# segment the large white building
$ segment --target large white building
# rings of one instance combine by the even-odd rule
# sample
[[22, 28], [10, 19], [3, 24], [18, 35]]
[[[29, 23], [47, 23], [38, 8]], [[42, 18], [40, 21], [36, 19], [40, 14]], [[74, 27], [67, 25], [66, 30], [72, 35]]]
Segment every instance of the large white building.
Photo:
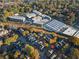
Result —
[[10, 16], [8, 17], [10, 21], [22, 22], [24, 23], [26, 20], [26, 18], [22, 16]]
[[34, 11], [30, 13], [26, 13], [26, 17], [30, 18], [33, 22], [33, 24], [42, 25], [51, 20], [51, 17], [50, 17], [39, 12], [40, 11], [32, 10]]
[[52, 32], [52, 31], [63, 34], [70, 36], [74, 36], [78, 38], [79, 38], [79, 29], [77, 29], [68, 25], [65, 24], [57, 20], [53, 19], [53, 20], [48, 22], [43, 25], [43, 28], [47, 30]]

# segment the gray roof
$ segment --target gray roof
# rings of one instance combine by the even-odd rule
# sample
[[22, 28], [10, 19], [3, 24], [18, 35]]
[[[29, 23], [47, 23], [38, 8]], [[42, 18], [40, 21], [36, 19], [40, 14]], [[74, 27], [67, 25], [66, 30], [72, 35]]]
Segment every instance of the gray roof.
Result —
[[21, 16], [9, 16], [9, 18], [14, 19], [20, 20], [24, 22], [26, 19], [25, 17]]
[[[59, 21], [54, 19], [54, 20], [51, 21], [46, 23], [46, 24], [43, 25], [43, 28], [49, 31], [55, 31], [55, 32], [60, 32], [67, 35], [72, 36], [74, 35], [74, 36], [79, 38], [79, 31], [77, 32], [77, 29], [73, 27], [69, 26]], [[63, 30], [63, 31], [62, 31]], [[75, 35], [74, 34], [75, 34]]]
[[67, 25], [63, 23], [54, 19], [54, 20], [51, 21], [46, 23], [46, 25], [45, 23], [43, 27], [48, 30], [50, 31], [54, 31], [58, 32], [58, 30], [62, 29], [64, 25], [65, 26]]

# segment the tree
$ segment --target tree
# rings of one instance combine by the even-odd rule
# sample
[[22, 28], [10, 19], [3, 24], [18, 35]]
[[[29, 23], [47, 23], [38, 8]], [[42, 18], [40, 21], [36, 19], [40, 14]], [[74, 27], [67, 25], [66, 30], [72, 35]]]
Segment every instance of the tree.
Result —
[[16, 33], [15, 35], [5, 40], [5, 44], [11, 45], [9, 44], [12, 42], [16, 42], [16, 41], [18, 37], [18, 35]]
[[70, 58], [71, 59], [79, 59], [79, 50], [75, 48], [72, 50], [72, 52]]
[[28, 44], [29, 45], [25, 45], [27, 46], [25, 47], [27, 51], [32, 59], [39, 59], [39, 54], [38, 50]]
[[73, 36], [72, 41], [75, 45], [79, 45], [79, 38], [75, 37], [74, 38]]

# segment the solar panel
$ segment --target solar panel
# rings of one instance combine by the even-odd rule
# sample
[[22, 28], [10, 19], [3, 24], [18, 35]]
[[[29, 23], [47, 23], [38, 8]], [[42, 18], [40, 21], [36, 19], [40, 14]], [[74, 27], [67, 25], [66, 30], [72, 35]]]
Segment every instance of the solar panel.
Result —
[[61, 22], [56, 20], [53, 20], [45, 24], [46, 26], [46, 27], [50, 28], [54, 31], [58, 31], [60, 28], [64, 28], [62, 27], [66, 25], [65, 24]]

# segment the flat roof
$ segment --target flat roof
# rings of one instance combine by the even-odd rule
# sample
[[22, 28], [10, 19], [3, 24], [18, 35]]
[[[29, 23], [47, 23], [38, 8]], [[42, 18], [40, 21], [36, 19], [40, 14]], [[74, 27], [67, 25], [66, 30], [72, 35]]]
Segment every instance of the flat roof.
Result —
[[36, 10], [33, 10], [33, 14], [34, 13], [41, 16], [42, 14], [42, 13]]
[[34, 13], [26, 13], [26, 16], [29, 18], [35, 17], [37, 15]]
[[79, 38], [79, 30], [74, 36], [78, 38]]
[[21, 19], [24, 19], [26, 17], [20, 16], [9, 16], [9, 18]]
[[73, 36], [77, 31], [78, 30], [72, 27], [69, 27], [68, 29], [63, 32], [63, 34], [70, 35], [68, 36]]
[[43, 25], [53, 30], [54, 31], [58, 32], [58, 30], [62, 29], [66, 24], [63, 23], [54, 19], [55, 20], [50, 21]]
[[31, 19], [34, 21], [33, 23], [42, 25], [49, 21], [48, 19], [42, 19], [42, 17], [40, 16], [38, 16]]

